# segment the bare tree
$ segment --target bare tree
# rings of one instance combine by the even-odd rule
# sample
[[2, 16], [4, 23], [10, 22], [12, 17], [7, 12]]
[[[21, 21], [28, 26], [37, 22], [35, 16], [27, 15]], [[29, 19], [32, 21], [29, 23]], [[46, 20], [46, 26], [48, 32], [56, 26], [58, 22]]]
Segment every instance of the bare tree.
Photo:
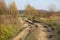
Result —
[[6, 14], [7, 10], [7, 8], [6, 4], [4, 0], [0, 0], [0, 12], [1, 10], [2, 14]]
[[28, 4], [25, 9], [26, 13], [24, 14], [31, 16], [35, 16], [37, 13], [36, 9], [32, 6], [29, 4]]
[[56, 9], [56, 5], [54, 4], [50, 4], [48, 8], [50, 12], [51, 11], [55, 11]]
[[[9, 9], [11, 17], [11, 23], [16, 24], [17, 22], [17, 17], [18, 11], [15, 3], [14, 0], [11, 4]], [[13, 22], [13, 20], [14, 20], [14, 21]]]
[[9, 9], [10, 10], [10, 14], [14, 16], [15, 18], [17, 16], [18, 12], [15, 2], [12, 2]]

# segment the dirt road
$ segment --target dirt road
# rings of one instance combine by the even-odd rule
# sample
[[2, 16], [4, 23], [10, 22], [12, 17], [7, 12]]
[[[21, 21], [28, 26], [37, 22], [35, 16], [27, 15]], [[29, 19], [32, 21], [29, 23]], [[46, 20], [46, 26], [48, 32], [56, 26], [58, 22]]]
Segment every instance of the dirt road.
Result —
[[37, 34], [38, 38], [37, 40], [48, 40], [47, 35], [48, 37], [48, 33], [46, 28], [43, 27], [45, 26], [38, 24], [37, 24], [39, 27], [38, 31], [39, 29], [39, 34], [38, 36]]
[[[39, 32], [37, 36], [37, 40], [49, 40], [49, 38], [47, 36], [50, 34], [47, 32], [47, 28], [44, 27], [44, 25], [38, 23], [34, 23], [38, 26], [38, 30]], [[28, 27], [21, 32], [14, 38], [12, 39], [15, 40], [24, 40], [24, 39], [27, 35], [27, 34], [30, 32], [28, 31], [32, 29], [28, 26], [30, 24], [26, 23], [24, 24], [25, 28], [27, 25]], [[25, 22], [21, 20], [22, 24], [23, 23]]]
[[21, 32], [14, 38], [12, 39], [15, 40], [20, 40], [24, 37], [29, 33], [29, 28], [28, 27]]

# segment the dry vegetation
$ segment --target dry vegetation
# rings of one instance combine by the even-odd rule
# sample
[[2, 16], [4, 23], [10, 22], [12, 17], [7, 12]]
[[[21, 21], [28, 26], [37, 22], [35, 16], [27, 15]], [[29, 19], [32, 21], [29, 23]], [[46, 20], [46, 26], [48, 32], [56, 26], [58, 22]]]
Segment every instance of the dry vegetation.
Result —
[[[57, 31], [53, 32], [54, 36], [53, 40], [60, 40], [60, 12], [56, 12], [52, 11], [48, 12], [49, 11], [46, 12], [37, 10], [33, 7], [32, 7], [29, 5], [27, 5], [27, 6], [24, 13], [23, 12], [22, 16], [21, 15], [19, 14], [18, 16], [18, 13], [19, 13], [17, 9], [15, 3], [16, 2], [11, 3], [10, 7], [8, 9], [6, 6], [5, 2], [1, 2], [3, 3], [0, 2], [0, 7], [1, 7], [0, 12], [0, 37], [1, 35], [0, 40], [9, 40], [9, 38], [10, 38], [14, 35], [20, 30], [21, 26], [20, 24], [22, 23], [19, 23], [18, 18], [19, 15], [19, 18], [21, 16], [21, 17], [23, 16], [31, 19], [33, 17], [37, 18], [35, 19], [41, 21], [47, 24], [47, 25], [51, 25], [52, 28], [53, 26], [56, 30]], [[27, 36], [30, 37], [31, 40], [33, 40], [33, 38], [31, 37], [33, 34], [32, 32], [31, 35]], [[28, 40], [27, 38], [26, 40]]]
[[16, 7], [15, 2], [11, 3], [10, 8], [7, 8], [5, 2], [0, 2], [0, 40], [8, 40], [13, 36], [20, 30], [21, 26], [20, 24], [22, 23], [19, 23], [17, 13], [18, 15], [18, 11]]

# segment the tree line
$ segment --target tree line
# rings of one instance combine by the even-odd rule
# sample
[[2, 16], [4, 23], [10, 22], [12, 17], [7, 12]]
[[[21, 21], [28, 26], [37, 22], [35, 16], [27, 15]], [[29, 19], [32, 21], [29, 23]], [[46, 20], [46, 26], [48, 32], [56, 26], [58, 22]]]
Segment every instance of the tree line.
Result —
[[[0, 2], [0, 23], [6, 23], [7, 18], [9, 21], [7, 21], [8, 24], [10, 23], [9, 21], [11, 21], [11, 23], [15, 23], [17, 18], [17, 15], [19, 12], [17, 8], [15, 2], [13, 2], [9, 5], [9, 7], [7, 7], [5, 1], [2, 2]], [[45, 17], [45, 18], [49, 18], [50, 16], [54, 15], [56, 12], [53, 11], [54, 8], [52, 8], [50, 7], [49, 10], [51, 10], [51, 11], [48, 11], [46, 12], [46, 11], [45, 12], [44, 11], [40, 11], [38, 10], [29, 4], [25, 7], [25, 12], [23, 13], [24, 16], [29, 16], [29, 17]], [[13, 21], [13, 20], [15, 20]], [[14, 21], [15, 21], [15, 22]]]

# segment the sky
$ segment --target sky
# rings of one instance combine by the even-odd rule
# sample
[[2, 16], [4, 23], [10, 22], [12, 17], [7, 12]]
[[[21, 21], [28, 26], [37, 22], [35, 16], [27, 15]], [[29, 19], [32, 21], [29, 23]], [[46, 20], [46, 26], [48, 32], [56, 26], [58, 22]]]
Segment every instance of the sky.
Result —
[[29, 4], [37, 9], [47, 10], [48, 9], [50, 5], [54, 5], [56, 7], [53, 7], [57, 10], [60, 10], [60, 0], [5, 0], [7, 5], [9, 6], [9, 4], [13, 1], [17, 2], [16, 3], [16, 7], [17, 5], [18, 10], [24, 10], [27, 4]]

